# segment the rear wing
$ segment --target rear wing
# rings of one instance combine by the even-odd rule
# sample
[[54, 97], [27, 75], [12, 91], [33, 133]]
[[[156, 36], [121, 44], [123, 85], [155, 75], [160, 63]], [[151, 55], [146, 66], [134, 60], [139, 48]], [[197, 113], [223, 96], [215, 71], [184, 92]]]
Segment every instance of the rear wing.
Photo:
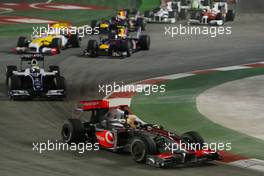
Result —
[[101, 109], [105, 109], [118, 108], [122, 110], [128, 110], [129, 108], [129, 106], [127, 105], [110, 105], [110, 102], [107, 100], [81, 100], [77, 106], [77, 109], [85, 111], [96, 110]]
[[79, 109], [80, 109], [84, 111], [88, 111], [98, 109], [108, 109], [109, 107], [109, 101], [105, 100], [92, 100], [88, 101], [83, 100], [79, 101], [78, 108]]
[[238, 0], [213, 0], [213, 2], [225, 2], [229, 4], [237, 4], [238, 2]]
[[44, 56], [43, 54], [35, 53], [33, 54], [25, 54], [21, 56], [20, 64], [20, 68], [22, 71], [23, 67], [23, 62], [28, 62], [28, 64], [30, 64], [29, 61], [30, 62], [34, 59], [38, 61], [38, 62], [42, 62], [42, 67], [44, 68], [45, 63], [44, 62]]
[[42, 54], [37, 53], [35, 54], [25, 54], [21, 56], [21, 61], [33, 61], [31, 60], [36, 59], [38, 61], [44, 61], [44, 55]]

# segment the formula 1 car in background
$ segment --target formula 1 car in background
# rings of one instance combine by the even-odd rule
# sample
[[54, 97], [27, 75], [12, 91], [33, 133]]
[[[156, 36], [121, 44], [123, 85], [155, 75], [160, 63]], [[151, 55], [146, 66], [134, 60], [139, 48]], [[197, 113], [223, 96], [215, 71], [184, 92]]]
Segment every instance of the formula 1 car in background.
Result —
[[[201, 161], [205, 162], [207, 161], [220, 160], [219, 152], [203, 148], [204, 140], [197, 132], [192, 131], [179, 135], [174, 132], [165, 130], [162, 126], [144, 122], [136, 116], [129, 113], [128, 106], [124, 105], [116, 107], [110, 107], [108, 100], [94, 100], [90, 101], [80, 101], [80, 103], [75, 110], [76, 116], [65, 121], [61, 130], [62, 140], [70, 145], [74, 143], [98, 143], [100, 148], [114, 152], [129, 152], [135, 162], [148, 164], [157, 167], [165, 167], [178, 164], [197, 163]], [[171, 149], [172, 145], [178, 145], [178, 149], [174, 150]], [[192, 145], [199, 146], [195, 148], [188, 147]]]
[[103, 35], [103, 34], [99, 36], [99, 41], [95, 40], [89, 40], [87, 46], [86, 50], [84, 50], [83, 54], [87, 56], [94, 57], [103, 56], [107, 56], [126, 57], [130, 57], [132, 53], [141, 50], [149, 50], [150, 48], [150, 37], [147, 35], [142, 35], [140, 30], [138, 31], [136, 36], [135, 37], [131, 37], [128, 35], [128, 31], [126, 27], [122, 26], [118, 26], [116, 30], [112, 31], [106, 35]]
[[146, 11], [144, 15], [146, 22], [151, 23], [176, 23], [177, 19], [178, 19], [178, 15], [180, 12], [180, 11], [179, 7], [181, 2], [180, 1], [172, 0], [173, 1], [169, 1], [164, 4], [160, 4], [162, 5], [160, 7], [155, 9], [151, 11]]
[[[151, 11], [146, 11], [145, 14], [145, 18], [147, 22], [152, 23], [174, 23], [179, 19], [185, 19], [189, 20], [191, 15], [192, 19], [197, 21], [196, 14], [198, 13], [201, 17], [201, 12], [204, 11], [208, 11], [218, 5], [223, 6], [222, 4], [226, 4], [225, 6], [227, 7], [227, 4], [236, 4], [238, 2], [235, 0], [162, 0], [161, 3], [160, 7], [155, 9]], [[222, 17], [223, 15], [226, 20], [227, 21], [233, 21], [234, 17], [234, 11], [229, 10], [231, 11], [228, 11], [222, 12]], [[219, 16], [215, 17], [214, 16], [214, 20], [218, 20]], [[208, 14], [204, 14], [204, 16], [208, 16]], [[198, 21], [203, 21], [199, 19]], [[211, 18], [213, 17], [208, 17]]]
[[200, 11], [194, 11], [190, 12], [190, 16], [187, 23], [190, 25], [191, 24], [203, 24], [216, 25], [220, 26], [229, 21], [234, 21], [235, 17], [235, 11], [228, 8], [228, 4], [226, 0], [214, 0], [212, 3], [211, 8], [209, 9], [204, 9]]
[[106, 28], [107, 29], [109, 30], [107, 31], [116, 30], [117, 26], [123, 26], [127, 27], [129, 32], [135, 32], [139, 30], [144, 31], [146, 28], [146, 23], [145, 18], [141, 15], [139, 10], [135, 9], [122, 9], [124, 10], [119, 10], [117, 13], [117, 15], [109, 20], [104, 20], [101, 22], [96, 21], [98, 20], [93, 20], [91, 23], [91, 27], [93, 28], [98, 27], [100, 32], [104, 32]]
[[[27, 54], [21, 56], [20, 66], [20, 70], [18, 70], [17, 66], [11, 65], [6, 67], [6, 84], [8, 88], [8, 93], [9, 97], [15, 100], [27, 99], [36, 98], [61, 99], [65, 98], [66, 94], [66, 85], [65, 78], [60, 75], [60, 71], [59, 67], [55, 65], [49, 66], [49, 71], [44, 71], [44, 59], [43, 55], [39, 54]], [[23, 62], [27, 62], [31, 66], [24, 69], [23, 66]], [[43, 62], [41, 69], [38, 62]]]
[[145, 16], [141, 14], [139, 10], [135, 9], [130, 9], [132, 10], [126, 9], [125, 11], [127, 12], [128, 26], [128, 30], [131, 31], [137, 31], [139, 27], [143, 31], [147, 30], [146, 29], [147, 23], [144, 17]]
[[50, 25], [49, 24], [49, 29], [42, 34], [38, 35], [32, 36], [30, 40], [29, 40], [25, 37], [22, 36], [18, 38], [17, 45], [15, 49], [15, 50], [18, 54], [29, 53], [40, 53], [44, 54], [51, 55], [59, 54], [62, 49], [73, 47], [74, 48], [80, 47], [80, 39], [78, 35], [79, 34], [71, 34], [70, 31], [71, 25], [67, 23], [55, 23]]

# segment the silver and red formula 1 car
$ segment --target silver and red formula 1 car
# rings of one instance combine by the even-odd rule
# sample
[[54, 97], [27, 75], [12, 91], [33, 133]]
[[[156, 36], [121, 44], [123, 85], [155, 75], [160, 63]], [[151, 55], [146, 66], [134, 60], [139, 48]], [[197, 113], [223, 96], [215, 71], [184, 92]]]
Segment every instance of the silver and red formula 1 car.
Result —
[[[201, 161], [205, 162], [220, 159], [218, 152], [214, 151], [209, 148], [205, 149], [203, 148], [204, 140], [197, 132], [192, 131], [179, 135], [173, 132], [165, 130], [164, 128], [158, 125], [150, 124], [144, 122], [136, 116], [129, 113], [128, 106], [125, 105], [116, 107], [109, 107], [109, 100], [94, 100], [90, 101], [80, 101], [79, 105], [75, 110], [79, 116], [65, 121], [61, 133], [63, 141], [69, 144], [84, 143], [98, 143], [101, 149], [105, 149], [114, 152], [129, 152], [134, 160], [138, 163], [145, 163], [157, 167], [165, 167], [180, 164], [196, 163]], [[187, 146], [193, 146], [194, 144], [197, 148], [190, 148]]]
[[190, 16], [187, 23], [190, 24], [194, 24], [213, 25], [222, 26], [226, 22], [235, 20], [235, 11], [231, 9], [229, 9], [227, 0], [214, 0], [212, 3], [211, 8], [207, 9], [195, 10], [197, 11], [190, 12]]

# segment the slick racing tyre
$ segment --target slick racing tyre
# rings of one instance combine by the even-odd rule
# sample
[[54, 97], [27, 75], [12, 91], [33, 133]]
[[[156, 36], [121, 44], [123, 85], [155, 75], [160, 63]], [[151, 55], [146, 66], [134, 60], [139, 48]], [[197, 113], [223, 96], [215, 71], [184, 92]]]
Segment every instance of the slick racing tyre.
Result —
[[187, 6], [188, 4], [187, 0], [181, 0], [181, 5], [183, 6]]
[[146, 29], [146, 24], [144, 20], [144, 18], [138, 18], [137, 22], [137, 26], [142, 28], [140, 29], [143, 31], [147, 30]]
[[65, 121], [62, 128], [61, 134], [63, 142], [65, 142], [69, 144], [74, 143], [79, 143], [84, 142], [85, 138], [84, 129], [84, 127], [82, 123], [79, 119], [69, 119]]
[[177, 19], [177, 13], [173, 11], [169, 12], [168, 18], [169, 16], [169, 18], [173, 18]]
[[161, 9], [162, 8], [158, 7], [154, 9], [153, 12], [154, 13], [156, 13], [160, 11]]
[[235, 17], [235, 13], [234, 10], [228, 10], [227, 14], [226, 15], [226, 21], [234, 21]]
[[181, 10], [179, 14], [179, 19], [180, 19], [184, 20], [187, 19], [187, 13], [185, 9], [181, 9]]
[[20, 38], [19, 36], [17, 43], [17, 47], [28, 47], [28, 40], [27, 42], [26, 37], [21, 36]]
[[191, 12], [190, 16], [190, 20], [191, 19], [202, 21], [201, 20], [202, 17], [200, 12]]
[[80, 43], [79, 36], [76, 34], [72, 34], [70, 38], [69, 37], [69, 42], [73, 48], [79, 48], [80, 47]]
[[21, 80], [18, 76], [14, 75], [10, 77], [9, 80], [9, 86], [8, 84], [9, 87], [10, 92], [12, 90], [21, 90], [22, 84]]
[[199, 147], [201, 150], [202, 146], [203, 148], [204, 140], [199, 133], [194, 131], [192, 131], [184, 133], [181, 137], [181, 140], [185, 141], [190, 144], [194, 144], [194, 145]]
[[139, 135], [139, 134], [133, 138], [130, 146], [130, 150], [132, 158], [135, 162], [142, 163], [144, 163], [146, 160], [147, 155], [152, 155], [156, 153], [157, 151], [156, 145], [153, 139], [146, 135]]
[[144, 16], [144, 17], [149, 18], [151, 14], [150, 11], [145, 11]]
[[17, 66], [7, 66], [6, 69], [6, 85], [8, 85], [9, 79], [13, 74], [13, 71], [17, 71]]
[[203, 2], [202, 0], [202, 5], [205, 6], [210, 6], [210, 0], [204, 0]]
[[131, 49], [132, 45], [131, 47], [131, 41], [130, 40], [126, 40], [126, 41], [121, 42], [119, 47], [119, 51], [122, 53], [125, 52], [127, 57], [130, 57], [131, 55]]
[[151, 41], [150, 40], [150, 36], [146, 35], [142, 35], [141, 37], [140, 35], [139, 41], [139, 45], [141, 50], [149, 50], [150, 49], [150, 45]]
[[87, 46], [87, 52], [89, 53], [91, 57], [98, 57], [98, 48], [99, 50], [98, 42], [95, 40], [89, 40]]
[[66, 90], [66, 83], [65, 78], [61, 76], [57, 76], [56, 78], [55, 76], [54, 82], [55, 80], [55, 85], [56, 89]]
[[61, 47], [62, 49], [62, 42], [60, 38], [53, 38], [51, 44], [51, 48], [56, 48], [59, 54]]
[[59, 66], [55, 65], [51, 65], [50, 67], [49, 65], [49, 72], [57, 71], [57, 74], [55, 75], [60, 76], [60, 70]]

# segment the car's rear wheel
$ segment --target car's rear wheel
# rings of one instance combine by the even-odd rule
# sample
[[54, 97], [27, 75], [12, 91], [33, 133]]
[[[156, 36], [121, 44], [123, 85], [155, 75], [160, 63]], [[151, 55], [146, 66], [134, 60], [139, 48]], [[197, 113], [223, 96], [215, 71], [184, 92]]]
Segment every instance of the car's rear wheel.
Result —
[[27, 47], [28, 45], [28, 41], [27, 43], [26, 37], [21, 36], [20, 38], [19, 36], [17, 43], [17, 47]]
[[151, 11], [145, 11], [144, 16], [144, 17], [149, 18], [151, 13], [149, 12]]
[[138, 26], [141, 27], [141, 30], [144, 31], [146, 30], [146, 22], [145, 24], [144, 18], [138, 18], [137, 23]]
[[228, 10], [226, 17], [226, 21], [234, 21], [235, 17], [235, 11], [233, 10]]
[[69, 144], [73, 143], [77, 143], [84, 142], [84, 127], [82, 123], [79, 119], [69, 119], [65, 121], [62, 128], [61, 134], [63, 142], [65, 142]]
[[148, 136], [144, 135], [139, 135], [135, 137], [132, 140], [130, 147], [131, 157], [132, 155], [133, 160], [139, 163], [144, 163], [146, 160], [147, 155], [151, 155], [156, 153], [157, 151], [157, 149], [154, 140]]
[[169, 18], [175, 18], [176, 20], [177, 16], [177, 13], [173, 11], [170, 11], [168, 15]]
[[140, 35], [139, 41], [139, 45], [141, 50], [149, 50], [150, 48], [150, 42], [151, 44], [150, 36], [146, 35], [142, 35], [141, 37]]
[[159, 12], [161, 8], [158, 7], [154, 9], [153, 12], [154, 13], [155, 13]]
[[80, 43], [79, 36], [76, 34], [72, 34], [69, 40], [70, 43], [73, 48], [77, 48], [80, 47]]
[[202, 3], [203, 6], [210, 6], [210, 0], [204, 0]]
[[62, 42], [60, 38], [53, 38], [51, 44], [51, 48], [55, 48], [59, 54], [61, 47], [62, 49]]
[[185, 20], [187, 17], [187, 13], [185, 9], [181, 9], [180, 14], [179, 12], [179, 17], [180, 19]]
[[55, 65], [51, 65], [50, 67], [49, 65], [49, 70], [50, 72], [57, 71], [57, 74], [55, 75], [60, 76], [60, 70], [59, 66]]

